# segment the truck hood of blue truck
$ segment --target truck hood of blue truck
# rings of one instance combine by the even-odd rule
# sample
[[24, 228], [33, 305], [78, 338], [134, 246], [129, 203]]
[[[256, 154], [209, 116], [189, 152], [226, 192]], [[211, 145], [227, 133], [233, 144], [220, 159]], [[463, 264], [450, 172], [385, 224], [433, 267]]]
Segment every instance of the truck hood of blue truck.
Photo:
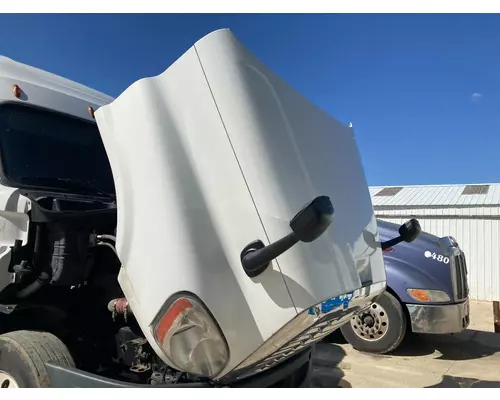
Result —
[[[407, 289], [411, 288], [420, 289], [434, 289], [446, 292], [451, 299], [453, 299], [453, 290], [450, 269], [451, 258], [441, 252], [439, 244], [439, 237], [422, 231], [419, 237], [411, 243], [403, 242], [395, 246], [389, 252], [383, 252], [387, 278], [387, 286], [395, 292], [403, 303], [419, 303], [408, 295]], [[381, 242], [398, 236], [399, 225], [378, 219], [377, 221]]]

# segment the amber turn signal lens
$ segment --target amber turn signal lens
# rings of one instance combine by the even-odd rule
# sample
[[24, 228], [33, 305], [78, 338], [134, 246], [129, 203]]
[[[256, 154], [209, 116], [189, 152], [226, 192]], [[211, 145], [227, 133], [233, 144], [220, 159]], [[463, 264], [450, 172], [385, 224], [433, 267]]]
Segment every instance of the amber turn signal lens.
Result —
[[167, 333], [172, 326], [176, 319], [181, 316], [188, 310], [190, 310], [193, 306], [192, 302], [185, 298], [180, 298], [174, 302], [165, 315], [161, 319], [158, 323], [156, 330], [156, 336], [159, 342], [162, 343]]
[[429, 294], [428, 291], [419, 289], [409, 289], [408, 291], [411, 296], [415, 299], [419, 301], [426, 302], [430, 300]]
[[440, 303], [447, 302], [451, 302], [450, 296], [445, 292], [441, 290], [435, 289], [415, 289], [409, 288], [411, 289], [407, 289], [408, 294], [414, 299], [420, 302]]

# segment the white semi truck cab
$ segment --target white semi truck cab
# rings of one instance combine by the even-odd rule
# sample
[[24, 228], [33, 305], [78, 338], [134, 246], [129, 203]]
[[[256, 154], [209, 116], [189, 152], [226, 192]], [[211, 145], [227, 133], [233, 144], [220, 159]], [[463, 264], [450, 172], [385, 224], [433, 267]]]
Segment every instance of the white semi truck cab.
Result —
[[218, 30], [201, 39], [161, 75], [137, 81], [115, 99], [55, 75], [1, 57], [0, 62], [0, 380], [1, 387], [119, 387], [150, 385], [168, 387], [199, 386], [299, 386], [307, 383], [313, 345], [370, 304], [385, 289], [385, 271], [370, 197], [352, 129], [338, 122], [289, 87], [240, 44], [229, 30]]

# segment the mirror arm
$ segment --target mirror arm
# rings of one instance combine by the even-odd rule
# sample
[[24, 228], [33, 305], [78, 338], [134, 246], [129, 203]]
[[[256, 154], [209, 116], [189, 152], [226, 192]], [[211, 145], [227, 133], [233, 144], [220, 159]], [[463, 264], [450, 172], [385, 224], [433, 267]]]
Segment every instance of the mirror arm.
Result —
[[253, 242], [246, 246], [241, 253], [240, 259], [244, 270], [249, 277], [253, 278], [261, 274], [270, 265], [270, 261], [278, 257], [299, 242], [299, 240], [295, 234], [292, 232], [266, 247], [263, 242], [259, 240]]
[[383, 251], [384, 250], [388, 248], [396, 245], [402, 242], [403, 241], [403, 237], [401, 236], [394, 238], [381, 243], [381, 247]]

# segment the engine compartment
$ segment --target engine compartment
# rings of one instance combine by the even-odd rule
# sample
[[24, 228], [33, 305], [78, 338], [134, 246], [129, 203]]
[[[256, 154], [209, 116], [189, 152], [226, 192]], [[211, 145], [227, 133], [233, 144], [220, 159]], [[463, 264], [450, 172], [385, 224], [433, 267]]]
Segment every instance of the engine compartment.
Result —
[[[14, 274], [13, 283], [6, 288], [0, 295], [0, 301], [11, 300], [22, 300], [34, 295], [46, 285], [72, 289], [86, 285], [91, 274], [98, 264], [100, 269], [110, 267], [110, 257], [103, 255], [99, 235], [114, 235], [116, 224], [116, 209], [112, 203], [91, 202], [70, 200], [53, 197], [46, 197], [36, 198], [28, 194], [31, 204], [28, 242], [24, 247], [19, 243], [14, 244], [9, 271]], [[119, 267], [118, 258], [113, 254], [114, 271], [116, 274]], [[98, 262], [102, 257], [106, 258], [105, 262]]]
[[79, 369], [105, 377], [136, 383], [158, 384], [197, 381], [197, 378], [172, 369], [159, 359], [145, 338], [130, 309], [117, 280], [121, 264], [114, 247], [117, 218], [116, 205], [112, 202], [82, 198], [71, 198], [51, 195], [37, 196], [31, 193], [23, 193], [31, 202], [29, 234], [27, 243], [23, 246], [19, 240], [14, 246], [9, 270], [13, 275], [13, 281], [0, 294], [0, 333], [19, 330], [38, 330], [52, 333], [65, 343]]
[[96, 263], [97, 246], [101, 245], [98, 238], [101, 234], [113, 234], [116, 226], [116, 209], [107, 204], [91, 202], [91, 203], [63, 200], [56, 198], [45, 198], [32, 203], [31, 222], [37, 226], [37, 236], [35, 241], [34, 262], [47, 267], [50, 274], [50, 284], [60, 286], [76, 286], [85, 284]]
[[[109, 300], [123, 296], [117, 280], [120, 264], [112, 243], [116, 227], [116, 207], [114, 203], [87, 199], [73, 199], [52, 195], [37, 196], [30, 193], [23, 193], [31, 202], [28, 242], [24, 245], [19, 241], [14, 245], [9, 270], [13, 275], [12, 283], [0, 292], [0, 304], [7, 305], [9, 312], [0, 313], [0, 333], [21, 329], [42, 330], [56, 334], [70, 349], [79, 367], [91, 371], [101, 368], [111, 368], [116, 357], [115, 334], [125, 321], [114, 321], [107, 307]], [[135, 330], [133, 318], [129, 318], [128, 324]]]

